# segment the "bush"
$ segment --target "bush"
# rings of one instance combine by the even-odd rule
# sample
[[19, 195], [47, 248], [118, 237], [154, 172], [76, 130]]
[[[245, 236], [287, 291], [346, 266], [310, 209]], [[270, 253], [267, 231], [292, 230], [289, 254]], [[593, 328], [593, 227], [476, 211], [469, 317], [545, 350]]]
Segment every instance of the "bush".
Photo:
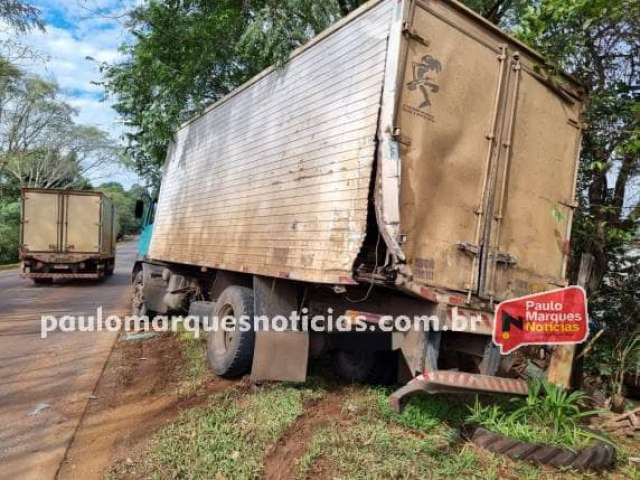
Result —
[[0, 264], [8, 264], [18, 262], [19, 255], [20, 217], [21, 204], [19, 200], [4, 202], [0, 202]]
[[596, 435], [581, 428], [580, 423], [583, 418], [598, 413], [597, 411], [581, 411], [580, 404], [586, 399], [586, 394], [579, 391], [569, 392], [563, 388], [549, 383], [535, 379], [530, 383], [528, 396], [524, 398], [514, 398], [508, 403], [502, 405], [498, 404], [482, 405], [477, 399], [474, 405], [470, 407], [471, 413], [467, 420], [468, 422], [478, 424], [496, 433], [512, 438], [528, 442], [568, 447], [583, 446], [591, 441]]

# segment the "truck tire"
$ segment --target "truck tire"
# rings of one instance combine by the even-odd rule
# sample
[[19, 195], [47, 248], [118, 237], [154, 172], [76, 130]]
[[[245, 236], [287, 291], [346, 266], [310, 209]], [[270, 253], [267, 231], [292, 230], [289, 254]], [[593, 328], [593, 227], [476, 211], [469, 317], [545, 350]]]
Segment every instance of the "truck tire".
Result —
[[252, 364], [255, 341], [255, 331], [251, 328], [245, 331], [238, 329], [237, 319], [234, 331], [225, 331], [222, 327], [224, 317], [232, 317], [236, 319], [243, 317], [248, 318], [252, 323], [254, 315], [254, 297], [252, 289], [234, 285], [226, 288], [216, 302], [215, 313], [218, 319], [218, 328], [214, 331], [209, 332], [207, 340], [207, 355], [209, 366], [215, 375], [225, 378], [233, 378], [241, 376], [249, 372]]
[[592, 470], [599, 471], [611, 468], [615, 459], [615, 449], [612, 445], [597, 440], [587, 447], [569, 449], [548, 445], [530, 443], [505, 437], [477, 425], [466, 424], [461, 427], [461, 437], [482, 448], [494, 453], [505, 455], [515, 460], [521, 460], [542, 465], [549, 465], [559, 468], [572, 468], [582, 471]]
[[131, 305], [132, 315], [141, 316], [147, 315], [152, 318], [153, 314], [147, 309], [144, 296], [144, 292], [143, 285], [144, 279], [143, 270], [139, 269], [135, 274], [132, 284], [132, 303]]
[[395, 352], [385, 351], [377, 351], [377, 352], [358, 350], [351, 351], [343, 350], [334, 351], [333, 360], [337, 375], [350, 382], [369, 384], [388, 384], [392, 383], [396, 380], [397, 364], [397, 357]]

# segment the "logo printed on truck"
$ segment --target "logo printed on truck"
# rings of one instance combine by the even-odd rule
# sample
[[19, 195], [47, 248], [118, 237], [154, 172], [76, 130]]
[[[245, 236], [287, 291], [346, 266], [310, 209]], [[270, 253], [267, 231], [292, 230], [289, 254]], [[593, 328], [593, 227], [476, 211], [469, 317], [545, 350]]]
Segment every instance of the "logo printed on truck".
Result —
[[423, 101], [417, 108], [424, 109], [431, 106], [430, 93], [437, 93], [440, 87], [433, 82], [434, 78], [431, 74], [432, 72], [436, 74], [441, 72], [442, 68], [440, 61], [430, 55], [425, 55], [419, 62], [413, 61], [412, 64], [413, 80], [407, 83], [409, 90], [414, 92], [417, 88], [422, 93]]

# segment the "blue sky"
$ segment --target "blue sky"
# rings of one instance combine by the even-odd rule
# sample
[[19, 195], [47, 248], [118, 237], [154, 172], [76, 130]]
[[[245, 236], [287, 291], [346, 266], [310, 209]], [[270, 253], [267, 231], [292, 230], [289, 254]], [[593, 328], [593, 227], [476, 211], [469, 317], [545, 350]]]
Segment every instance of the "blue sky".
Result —
[[[103, 87], [92, 82], [100, 82], [101, 78], [97, 65], [86, 57], [92, 57], [98, 62], [113, 62], [119, 59], [118, 47], [126, 40], [125, 21], [124, 12], [142, 0], [32, 0], [28, 2], [41, 10], [42, 17], [46, 24], [46, 32], [33, 31], [22, 37], [21, 41], [30, 45], [43, 57], [42, 61], [31, 61], [22, 67], [58, 83], [63, 91], [66, 101], [78, 110], [77, 122], [96, 126], [110, 133], [114, 139], [118, 139], [123, 131], [117, 115], [111, 108], [109, 100], [104, 101]], [[98, 184], [102, 181], [116, 180], [128, 186], [138, 180], [133, 173], [124, 172], [120, 170], [112, 172], [105, 171], [95, 174], [94, 183]]]

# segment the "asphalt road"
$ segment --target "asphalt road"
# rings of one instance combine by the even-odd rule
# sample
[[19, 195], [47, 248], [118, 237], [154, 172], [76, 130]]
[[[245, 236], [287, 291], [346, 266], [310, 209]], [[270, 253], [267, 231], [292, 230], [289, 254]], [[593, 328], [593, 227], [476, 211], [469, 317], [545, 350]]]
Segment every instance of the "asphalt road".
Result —
[[102, 282], [90, 281], [69, 281], [45, 285], [35, 285], [31, 281], [21, 279], [17, 270], [0, 272], [0, 479], [44, 479], [55, 478], [94, 389], [99, 379], [117, 335], [115, 332], [70, 332], [54, 331], [45, 339], [41, 338], [41, 315], [96, 315], [97, 307], [103, 307], [104, 318], [111, 314], [128, 315], [130, 302], [130, 272], [135, 256], [137, 242], [129, 242], [118, 247], [115, 275]]

